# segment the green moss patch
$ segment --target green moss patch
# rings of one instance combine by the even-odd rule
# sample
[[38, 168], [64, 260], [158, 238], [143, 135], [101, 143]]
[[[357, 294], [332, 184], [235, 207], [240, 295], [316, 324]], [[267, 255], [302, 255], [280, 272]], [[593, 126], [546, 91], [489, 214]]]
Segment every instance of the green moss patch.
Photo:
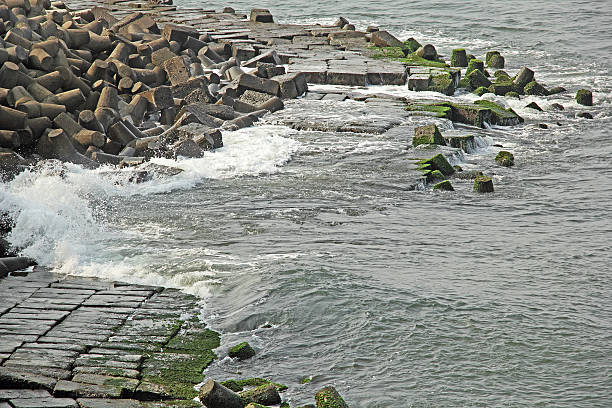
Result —
[[443, 154], [438, 154], [429, 159], [423, 160], [417, 162], [418, 165], [428, 164], [432, 171], [439, 170], [443, 175], [448, 176], [452, 175], [455, 171], [446, 158]]
[[230, 389], [235, 392], [243, 391], [245, 387], [259, 387], [265, 385], [272, 384], [276, 387], [278, 391], [283, 391], [287, 389], [287, 386], [279, 383], [275, 383], [267, 379], [258, 377], [242, 379], [232, 379], [221, 382], [220, 384]]
[[446, 68], [449, 66], [442, 60], [437, 60], [433, 61], [420, 57], [412, 52], [407, 55], [405, 55], [401, 47], [381, 47], [371, 46], [367, 48], [368, 56], [375, 59], [383, 59], [397, 61], [408, 65], [430, 67]]

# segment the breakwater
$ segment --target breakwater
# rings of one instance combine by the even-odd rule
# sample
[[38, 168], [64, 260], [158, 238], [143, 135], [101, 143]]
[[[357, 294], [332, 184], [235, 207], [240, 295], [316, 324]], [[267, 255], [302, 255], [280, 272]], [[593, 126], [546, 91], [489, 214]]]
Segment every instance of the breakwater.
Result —
[[[331, 92], [328, 90], [311, 91], [311, 98], [327, 98], [330, 102], [334, 99], [342, 100], [348, 104], [352, 100], [356, 102], [352, 107], [358, 106], [357, 102], [362, 102], [370, 106], [372, 106], [377, 103], [381, 105], [378, 112], [382, 114], [387, 112], [388, 116], [396, 115], [396, 119], [388, 118], [388, 117], [373, 126], [365, 127], [371, 123], [364, 123], [357, 118], [355, 123], [349, 124], [356, 129], [361, 129], [362, 132], [368, 132], [363, 134], [368, 134], [378, 132], [385, 132], [393, 128], [397, 131], [402, 131], [409, 136], [406, 138], [412, 139], [414, 129], [409, 126], [401, 128], [397, 125], [398, 118], [404, 119], [411, 118], [410, 114], [404, 113], [403, 104], [401, 98], [389, 98], [389, 100], [378, 101], [379, 98], [365, 98], [363, 94], [355, 93], [346, 89], [339, 92], [335, 91]], [[336, 120], [335, 124], [333, 120], [326, 120], [323, 125], [318, 125], [316, 121], [311, 120], [305, 124], [302, 122], [294, 125], [290, 123], [289, 111], [288, 110], [285, 119], [281, 119], [278, 123], [285, 123], [298, 129], [302, 129], [306, 130], [311, 129], [316, 132], [317, 126], [323, 131], [340, 132], [347, 136], [353, 133], [348, 127], [342, 128], [347, 122], [343, 120]], [[351, 78], [359, 77], [363, 78], [363, 73], [357, 72], [352, 72]], [[425, 158], [423, 152], [419, 152], [415, 157]], [[435, 119], [429, 119], [427, 117], [423, 118], [424, 124]], [[317, 106], [313, 101], [311, 106]], [[349, 108], [346, 114], [351, 113]], [[421, 173], [415, 172], [418, 177]], [[287, 103], [291, 108], [293, 104]], [[368, 108], [370, 112], [374, 108]], [[325, 68], [330, 68], [326, 64]], [[396, 55], [391, 57], [399, 57]], [[283, 115], [282, 111], [279, 115]], [[407, 166], [409, 171], [410, 166]], [[400, 116], [404, 114], [407, 116]], [[451, 152], [454, 150], [447, 150]], [[448, 106], [443, 108], [449, 108]], [[312, 89], [316, 90], [317, 88]]]

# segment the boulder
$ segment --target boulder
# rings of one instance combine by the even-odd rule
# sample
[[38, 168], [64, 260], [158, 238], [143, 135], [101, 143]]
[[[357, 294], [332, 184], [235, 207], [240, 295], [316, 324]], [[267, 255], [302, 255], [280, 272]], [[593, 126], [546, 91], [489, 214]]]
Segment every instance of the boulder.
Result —
[[237, 82], [239, 93], [249, 90], [266, 93], [272, 95], [278, 95], [279, 91], [279, 86], [278, 82], [248, 74], [242, 74]]
[[536, 81], [531, 81], [525, 86], [523, 91], [527, 95], [545, 96], [549, 95], [549, 93], [547, 89]]
[[253, 389], [241, 392], [240, 395], [245, 402], [261, 404], [266, 406], [280, 404], [281, 400], [277, 387], [273, 384], [266, 384]]
[[577, 91], [575, 98], [576, 102], [581, 105], [588, 106], [592, 106], [593, 104], [593, 99], [592, 92], [589, 90], [585, 89], [581, 89]]
[[467, 67], [468, 64], [466, 50], [462, 48], [458, 48], [460, 49], [453, 49], [451, 55], [451, 61], [450, 63], [451, 67]]
[[433, 190], [448, 191], [454, 191], [454, 189], [450, 181], [449, 180], [445, 180], [438, 183], [437, 183], [433, 186]]
[[273, 17], [269, 10], [267, 9], [259, 9], [255, 8], [251, 10], [250, 15], [250, 21], [254, 22], [267, 23], [273, 23]]
[[396, 47], [405, 48], [405, 44], [395, 37], [388, 32], [379, 30], [379, 31], [372, 32], [371, 39], [370, 41], [375, 45], [379, 47]]
[[498, 54], [493, 54], [487, 62], [487, 66], [492, 68], [496, 68], [500, 69], [504, 68], [505, 64], [505, 59], [502, 55]]
[[474, 179], [473, 190], [480, 193], [489, 193], [494, 192], [494, 188], [492, 179], [490, 177], [486, 176], [478, 176]]
[[422, 144], [427, 144], [446, 145], [446, 142], [436, 125], [432, 124], [433, 125], [420, 126], [415, 128], [413, 140], [412, 145], [415, 147]]
[[348, 408], [348, 406], [341, 396], [333, 386], [327, 386], [318, 391], [315, 395], [315, 399], [317, 408]]
[[451, 175], [456, 171], [450, 164], [444, 155], [440, 153], [427, 160], [422, 160], [416, 163], [422, 168], [425, 168], [432, 171], [437, 170], [441, 171], [446, 177]]
[[499, 165], [506, 167], [510, 167], [514, 165], [514, 157], [512, 153], [507, 151], [502, 150], [496, 155], [495, 160]]
[[199, 396], [200, 401], [208, 408], [243, 408], [244, 404], [240, 395], [227, 388], [213, 380], [209, 379], [200, 389]]
[[525, 86], [534, 80], [534, 72], [530, 69], [526, 67], [523, 67], [516, 76], [513, 81], [515, 89], [518, 93], [522, 94]]
[[527, 108], [534, 109], [539, 111], [543, 111], [543, 110], [536, 102], [532, 102], [525, 106], [525, 108]]
[[484, 76], [484, 63], [482, 60], [476, 59], [470, 59], [468, 63], [467, 69], [466, 72], [466, 76], [470, 74], [471, 72], [475, 70], [479, 70]]
[[448, 96], [452, 96], [455, 91], [455, 83], [450, 73], [446, 72], [441, 72], [439, 73], [432, 73], [429, 84], [428, 89], [429, 91], [438, 92], [444, 94]]
[[438, 56], [437, 52], [435, 48], [432, 44], [426, 44], [426, 45], [419, 47], [415, 52], [416, 55], [427, 60], [434, 61], [438, 60]]
[[481, 86], [479, 87], [473, 91], [473, 93], [479, 96], [485, 95], [484, 94], [489, 92], [489, 88], [483, 87], [485, 86]]
[[230, 348], [228, 352], [229, 357], [233, 358], [237, 358], [240, 360], [244, 360], [252, 357], [256, 354], [254, 350], [247, 342], [242, 342]]
[[479, 69], [475, 69], [469, 73], [466, 77], [468, 81], [471, 88], [474, 89], [478, 89], [479, 87], [483, 87], [488, 88], [492, 83]]

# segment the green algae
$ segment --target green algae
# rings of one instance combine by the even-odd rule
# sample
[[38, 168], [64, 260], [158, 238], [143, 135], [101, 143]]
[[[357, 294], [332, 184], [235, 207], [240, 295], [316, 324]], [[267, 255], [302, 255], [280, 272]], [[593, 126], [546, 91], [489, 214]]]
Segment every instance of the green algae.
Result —
[[218, 356], [212, 351], [220, 345], [220, 334], [207, 328], [203, 324], [189, 320], [178, 325], [178, 321], [170, 327], [175, 333], [165, 346], [163, 352], [150, 354], [142, 365], [146, 367], [143, 371], [143, 381], [159, 385], [165, 394], [181, 399], [193, 399], [198, 393], [192, 388], [203, 379], [203, 371]]
[[369, 56], [374, 59], [381, 59], [397, 61], [406, 65], [443, 68], [448, 68], [448, 65], [442, 60], [438, 60], [432, 61], [418, 56], [413, 52], [405, 55], [401, 47], [383, 47], [371, 46], [367, 48]]
[[501, 150], [503, 151], [499, 151], [495, 158], [495, 161], [500, 165], [506, 167], [510, 167], [514, 165], [514, 156], [511, 152], [505, 151]]
[[425, 103], [408, 103], [405, 109], [411, 112], [429, 112], [433, 113], [435, 117], [442, 118], [451, 119], [452, 115], [452, 109], [449, 103], [442, 102], [444, 103], [423, 104]]
[[258, 377], [252, 377], [254, 378], [240, 379], [230, 379], [219, 383], [235, 392], [243, 391], [245, 387], [257, 387], [264, 386], [270, 384], [274, 385], [278, 391], [283, 391], [288, 388], [285, 384], [275, 383], [267, 379]]
[[417, 165], [429, 164], [431, 171], [438, 170], [444, 175], [448, 176], [452, 175], [455, 171], [448, 161], [444, 155], [440, 153], [428, 159], [418, 161]]
[[450, 181], [449, 180], [445, 180], [438, 183], [433, 186], [433, 190], [446, 191], [454, 191], [454, 189]]

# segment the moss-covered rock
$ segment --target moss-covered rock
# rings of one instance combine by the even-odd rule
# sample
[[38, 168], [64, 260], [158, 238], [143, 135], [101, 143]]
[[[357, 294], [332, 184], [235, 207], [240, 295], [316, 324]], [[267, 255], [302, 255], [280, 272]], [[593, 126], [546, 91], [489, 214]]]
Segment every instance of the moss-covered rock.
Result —
[[491, 84], [488, 89], [490, 92], [496, 94], [494, 95], [502, 96], [506, 95], [509, 92], [513, 92], [514, 90], [514, 86], [512, 82], [510, 81], [505, 81], [503, 82], [496, 82]]
[[468, 63], [466, 50], [462, 48], [457, 48], [459, 49], [453, 49], [451, 53], [451, 59], [450, 63], [451, 67], [467, 67]]
[[507, 98], [513, 98], [520, 99], [520, 95], [517, 92], [513, 91], [509, 91], [511, 92], [507, 92], [504, 96]]
[[527, 84], [524, 88], [523, 92], [527, 95], [543, 96], [547, 96], [549, 93], [547, 89], [536, 81], [531, 81], [531, 82]]
[[489, 92], [489, 89], [483, 86], [481, 86], [479, 87], [472, 92], [478, 96], [481, 96]]
[[437, 154], [431, 158], [417, 162], [418, 165], [428, 164], [431, 171], [439, 170], [443, 175], [448, 176], [452, 175], [455, 171], [446, 158], [443, 154]]
[[485, 71], [484, 67], [484, 63], [482, 60], [476, 59], [473, 59], [469, 60], [468, 65], [466, 72], [466, 76], [475, 70], [479, 70], [484, 76]]
[[505, 71], [500, 69], [500, 70], [495, 71], [493, 75], [496, 79], [497, 82], [505, 82], [512, 81], [512, 79], [509, 74]]
[[242, 342], [230, 348], [228, 352], [229, 357], [233, 358], [237, 358], [240, 360], [244, 360], [253, 357], [255, 354], [255, 350], [246, 342]]
[[474, 141], [475, 137], [472, 135], [467, 135], [465, 136], [456, 136], [446, 137], [447, 145], [452, 147], [461, 149], [466, 152], [469, 152], [473, 150], [475, 142]]
[[431, 44], [427, 44], [425, 45], [420, 47], [413, 53], [416, 55], [427, 60], [433, 61], [437, 61], [438, 59], [438, 54], [436, 48]]
[[592, 106], [593, 104], [593, 99], [592, 92], [589, 90], [585, 89], [581, 89], [577, 91], [575, 98], [577, 103], [586, 106]]
[[412, 143], [414, 147], [419, 146], [417, 145], [427, 144], [446, 145], [446, 142], [436, 125], [432, 124], [433, 125], [420, 126], [415, 128], [414, 132], [413, 143]]
[[429, 114], [428, 116], [432, 116], [442, 118], [451, 119], [452, 115], [451, 108], [450, 104], [446, 103], [432, 104], [408, 103], [405, 109], [411, 112], [421, 112]]
[[273, 405], [281, 403], [281, 398], [276, 387], [272, 384], [266, 384], [253, 389], [241, 392], [240, 395], [243, 400], [246, 404], [250, 403], [254, 403], [266, 405]]
[[450, 181], [449, 180], [445, 180], [438, 183], [433, 186], [433, 190], [448, 191], [454, 191], [454, 189]]
[[455, 91], [455, 85], [452, 77], [450, 73], [446, 72], [440, 72], [436, 73], [432, 73], [432, 75], [430, 78], [430, 84], [428, 88], [429, 91], [438, 92], [444, 94], [448, 96], [452, 96]]
[[505, 58], [501, 55], [498, 53], [490, 56], [487, 60], [487, 66], [491, 68], [495, 68], [499, 69], [504, 68], [505, 64]]
[[442, 68], [447, 68], [448, 66], [444, 61], [439, 59], [431, 60], [426, 59], [419, 56], [415, 53], [406, 53], [402, 47], [385, 47], [369, 46], [366, 50], [366, 54], [370, 57], [376, 59], [383, 59], [397, 61], [410, 66], [418, 66]]
[[512, 126], [523, 122], [523, 118], [518, 115], [510, 108], [506, 110], [493, 102], [483, 100], [477, 101], [473, 104], [465, 103], [466, 104], [459, 103], [443, 102], [428, 104], [420, 104], [410, 103], [406, 105], [406, 110], [416, 112], [430, 113], [434, 116], [449, 119], [453, 121], [467, 124], [483, 128], [485, 123], [504, 126]]
[[259, 387], [265, 385], [272, 384], [280, 391], [286, 390], [288, 387], [282, 384], [272, 382], [268, 379], [257, 377], [252, 378], [242, 379], [232, 379], [221, 382], [220, 384], [230, 389], [235, 392], [243, 391], [245, 387]]
[[494, 192], [494, 187], [493, 182], [491, 178], [487, 176], [479, 176], [474, 179], [474, 181], [473, 190], [477, 192], [484, 193], [489, 193]]
[[491, 124], [503, 126], [512, 126], [524, 122], [524, 119], [518, 115], [515, 111], [510, 108], [505, 109], [499, 105], [493, 102], [485, 100], [479, 100], [474, 102], [474, 104], [488, 109], [491, 111]]
[[514, 157], [512, 153], [507, 151], [502, 150], [496, 155], [495, 160], [499, 165], [506, 167], [510, 167], [514, 165]]
[[333, 386], [328, 386], [318, 391], [315, 395], [315, 399], [317, 408], [347, 408], [349, 407]]
[[406, 47], [406, 49], [408, 49], [410, 53], [413, 53], [422, 46], [418, 41], [411, 37], [411, 38], [408, 39], [404, 41], [404, 43]]
[[523, 67], [517, 74], [513, 79], [513, 83], [515, 88], [514, 90], [520, 94], [523, 94], [524, 87], [528, 84], [534, 80], [535, 75], [533, 71], [527, 67]]
[[465, 78], [461, 78], [458, 85], [458, 88], [461, 88], [470, 89], [470, 83], [468, 79], [464, 77]]
[[438, 170], [433, 170], [435, 171], [430, 171], [425, 174], [427, 183], [438, 183], [447, 179], [444, 175], [443, 173]]
[[475, 69], [465, 76], [469, 82], [471, 89], [478, 89], [479, 87], [483, 87], [487, 88], [491, 85], [491, 81], [479, 70]]

